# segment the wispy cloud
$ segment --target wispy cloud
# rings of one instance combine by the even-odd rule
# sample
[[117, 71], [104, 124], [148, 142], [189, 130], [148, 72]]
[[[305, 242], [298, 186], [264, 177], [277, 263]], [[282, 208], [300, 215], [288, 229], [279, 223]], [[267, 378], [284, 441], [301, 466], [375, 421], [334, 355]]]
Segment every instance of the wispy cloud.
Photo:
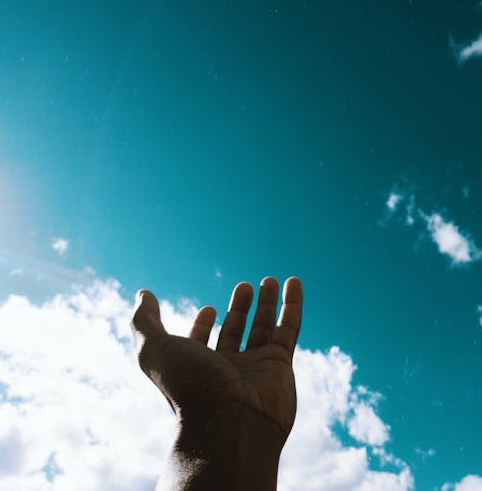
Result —
[[394, 192], [391, 192], [386, 202], [386, 206], [392, 211], [396, 211], [398, 204], [402, 201], [403, 197], [401, 194], [398, 194]]
[[415, 210], [415, 201], [414, 196], [412, 193], [405, 191], [401, 191], [399, 187], [397, 187], [389, 193], [385, 203], [386, 209], [386, 215], [384, 221], [385, 222], [395, 215], [401, 213], [404, 209], [406, 220], [406, 224], [411, 225], [415, 222], [414, 214]]
[[[59, 491], [66, 489], [73, 491], [129, 490], [152, 491], [160, 474], [159, 489], [164, 489], [165, 475], [158, 463], [165, 462], [175, 433], [175, 422], [170, 409], [138, 367], [130, 335], [129, 321], [133, 305], [121, 297], [118, 281], [94, 281], [92, 285], [67, 295], [57, 295], [50, 301], [37, 305], [24, 296], [10, 296], [0, 309], [0, 452], [8, 457], [0, 460], [0, 489]], [[383, 450], [389, 436], [389, 428], [375, 412], [379, 395], [365, 388], [353, 385], [352, 378], [356, 368], [350, 357], [334, 346], [326, 354], [297, 348], [294, 361], [299, 402], [297, 420], [281, 459], [279, 491], [329, 491], [341, 489], [352, 491], [407, 491], [413, 489], [413, 477], [407, 464]], [[160, 303], [166, 326], [175, 334], [186, 335], [197, 310], [188, 300], [176, 307], [165, 301]], [[343, 445], [334, 428], [342, 425], [355, 441], [354, 445]], [[220, 329], [216, 328], [212, 345]], [[390, 473], [383, 466], [390, 463]]]
[[65, 255], [65, 254], [68, 250], [70, 246], [69, 242], [67, 239], [58, 237], [53, 237], [51, 240], [51, 248], [61, 256]]
[[469, 44], [467, 46], [460, 48], [456, 51], [456, 55], [459, 62], [464, 62], [470, 59], [470, 58], [482, 56], [482, 33], [474, 40]]
[[435, 449], [431, 448], [427, 450], [425, 450], [420, 448], [416, 448], [415, 450], [415, 454], [419, 457], [421, 461], [425, 461], [430, 458], [434, 457], [437, 453]]
[[424, 234], [429, 236], [436, 246], [440, 253], [449, 257], [453, 265], [469, 264], [480, 260], [482, 256], [482, 252], [471, 238], [469, 234], [463, 233], [459, 227], [454, 223], [444, 218], [441, 213], [435, 212], [428, 214], [420, 207], [416, 205], [415, 195], [412, 193], [405, 193], [392, 191], [389, 196], [385, 204], [387, 220], [400, 215], [404, 217], [405, 224], [410, 226], [418, 224], [419, 228], [425, 229]]

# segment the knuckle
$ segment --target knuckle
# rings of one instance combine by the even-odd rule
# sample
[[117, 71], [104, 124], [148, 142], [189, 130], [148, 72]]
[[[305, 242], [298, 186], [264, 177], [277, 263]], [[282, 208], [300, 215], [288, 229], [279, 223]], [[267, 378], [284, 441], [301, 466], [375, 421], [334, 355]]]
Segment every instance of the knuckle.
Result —
[[297, 325], [290, 320], [286, 319], [285, 319], [281, 322], [280, 327], [282, 328], [290, 331], [297, 332], [298, 330], [298, 329]]

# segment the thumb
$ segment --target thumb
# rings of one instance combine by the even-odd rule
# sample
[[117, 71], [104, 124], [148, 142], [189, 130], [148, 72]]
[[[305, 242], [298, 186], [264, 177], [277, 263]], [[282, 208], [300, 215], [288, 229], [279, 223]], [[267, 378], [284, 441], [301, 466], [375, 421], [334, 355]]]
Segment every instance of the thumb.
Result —
[[136, 302], [135, 309], [131, 323], [131, 326], [133, 330], [134, 337], [140, 335], [145, 338], [148, 338], [167, 334], [161, 322], [159, 302], [153, 293], [147, 290], [139, 290], [136, 296]]

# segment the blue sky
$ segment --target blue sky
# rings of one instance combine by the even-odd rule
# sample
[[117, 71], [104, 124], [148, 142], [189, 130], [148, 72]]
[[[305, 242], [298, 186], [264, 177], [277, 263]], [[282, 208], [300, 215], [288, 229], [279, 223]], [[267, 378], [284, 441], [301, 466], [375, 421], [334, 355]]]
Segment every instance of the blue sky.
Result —
[[[423, 1], [327, 2], [248, 1], [242, 2], [64, 2], [49, 0], [45, 2], [2, 2], [0, 11], [0, 311], [15, 324], [13, 294], [27, 299], [28, 312], [51, 312], [49, 305], [71, 305], [80, 288], [93, 303], [114, 305], [115, 315], [96, 307], [99, 320], [121, 322], [137, 288], [150, 288], [184, 319], [196, 305], [213, 304], [222, 314], [233, 286], [243, 279], [257, 284], [265, 275], [302, 277], [306, 302], [300, 348], [305, 356], [320, 349], [320, 368], [333, 345], [356, 366], [347, 396], [352, 402], [335, 419], [321, 418], [343, 448], [367, 449], [367, 464], [378, 471], [408, 468], [414, 482], [381, 485], [381, 489], [481, 490], [482, 476], [481, 376], [482, 142], [482, 10], [479, 2]], [[10, 412], [18, 373], [11, 365], [0, 378], [3, 410]], [[362, 416], [360, 386], [367, 388], [379, 423]], [[11, 360], [17, 343], [7, 343], [7, 323], [0, 325], [0, 355]], [[363, 490], [368, 480], [336, 488], [305, 488]], [[92, 313], [74, 302], [74, 313], [88, 320]], [[382, 463], [380, 448], [400, 463]], [[65, 303], [48, 303], [59, 294]], [[306, 371], [306, 381], [317, 377]]]

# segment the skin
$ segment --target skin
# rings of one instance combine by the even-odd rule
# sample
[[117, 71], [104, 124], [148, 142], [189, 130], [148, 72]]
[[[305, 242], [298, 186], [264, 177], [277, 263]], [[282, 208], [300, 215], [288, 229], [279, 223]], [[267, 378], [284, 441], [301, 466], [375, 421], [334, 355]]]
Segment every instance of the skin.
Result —
[[161, 320], [158, 301], [152, 293], [146, 290], [140, 291], [132, 325], [139, 349], [139, 361], [141, 368], [161, 391], [175, 411], [179, 422], [179, 432], [171, 456], [172, 477], [169, 489], [177, 491], [200, 491], [216, 489], [239, 491], [272, 491], [276, 489], [277, 472], [280, 453], [293, 425], [296, 411], [296, 395], [292, 358], [300, 328], [303, 298], [301, 281], [293, 276], [284, 283], [283, 303], [277, 323], [276, 318], [279, 288], [276, 278], [268, 277], [261, 282], [258, 303], [245, 350], [239, 350], [254, 292], [250, 283], [241, 283], [235, 286], [215, 351], [206, 346], [216, 317], [215, 309], [208, 306], [200, 309], [188, 338], [168, 334]]

